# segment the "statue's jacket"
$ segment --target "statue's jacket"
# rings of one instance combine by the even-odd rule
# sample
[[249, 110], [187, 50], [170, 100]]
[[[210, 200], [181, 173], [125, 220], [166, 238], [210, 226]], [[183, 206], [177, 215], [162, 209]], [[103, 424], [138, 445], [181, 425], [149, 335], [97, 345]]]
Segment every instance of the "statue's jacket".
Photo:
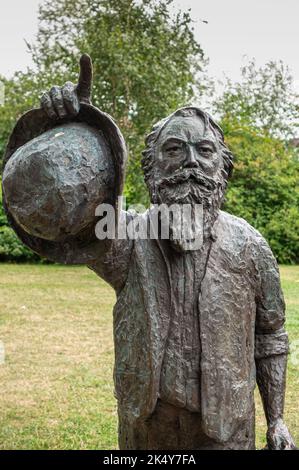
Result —
[[[202, 428], [207, 435], [221, 442], [226, 442], [254, 410], [253, 391], [256, 383], [255, 362], [266, 357], [288, 353], [288, 339], [283, 327], [285, 316], [285, 307], [280, 284], [278, 267], [270, 248], [260, 234], [244, 220], [221, 211], [213, 227], [214, 236], [198, 298], [201, 350], [201, 404]], [[173, 307], [173, 298], [169, 260], [169, 244], [168, 240], [146, 239], [112, 241], [109, 250], [88, 265], [116, 289], [117, 300], [114, 311], [115, 367], [114, 371], [115, 391], [120, 413], [134, 427], [151, 415], [159, 398], [160, 374]]]

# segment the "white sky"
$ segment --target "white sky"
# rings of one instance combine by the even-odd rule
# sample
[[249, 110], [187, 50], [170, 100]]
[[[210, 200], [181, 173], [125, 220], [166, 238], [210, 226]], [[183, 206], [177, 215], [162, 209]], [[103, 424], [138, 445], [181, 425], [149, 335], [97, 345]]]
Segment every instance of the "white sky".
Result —
[[[299, 0], [175, 0], [175, 4], [184, 9], [190, 7], [194, 23], [195, 33], [197, 38], [210, 61], [209, 69], [210, 75], [221, 80], [224, 72], [235, 81], [240, 77], [240, 66], [245, 63], [244, 56], [256, 58], [258, 64], [262, 64], [271, 59], [282, 59], [290, 68], [296, 81], [296, 87], [299, 92]], [[0, 74], [10, 76], [15, 70], [23, 70], [31, 63], [29, 54], [26, 50], [25, 39], [29, 42], [33, 40], [37, 30], [37, 6], [43, 0], [0, 0]], [[208, 24], [201, 23], [200, 19], [208, 20]]]

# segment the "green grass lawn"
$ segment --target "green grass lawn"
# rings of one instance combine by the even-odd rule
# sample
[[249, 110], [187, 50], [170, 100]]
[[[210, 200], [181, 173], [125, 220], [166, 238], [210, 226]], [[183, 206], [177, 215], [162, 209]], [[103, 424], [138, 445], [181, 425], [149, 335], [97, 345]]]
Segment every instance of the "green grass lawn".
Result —
[[[117, 449], [117, 417], [112, 378], [113, 366], [112, 309], [115, 298], [113, 290], [88, 269], [83, 267], [65, 267], [53, 265], [18, 265], [0, 264], [0, 339], [5, 345], [6, 359], [4, 364], [0, 365], [0, 449]], [[287, 306], [287, 327], [291, 341], [298, 340], [297, 359], [299, 363], [299, 267], [281, 267], [282, 280]], [[289, 363], [285, 418], [295, 439], [299, 444], [298, 368], [295, 351]], [[257, 394], [257, 447], [262, 447], [265, 442], [265, 423], [259, 398]]]

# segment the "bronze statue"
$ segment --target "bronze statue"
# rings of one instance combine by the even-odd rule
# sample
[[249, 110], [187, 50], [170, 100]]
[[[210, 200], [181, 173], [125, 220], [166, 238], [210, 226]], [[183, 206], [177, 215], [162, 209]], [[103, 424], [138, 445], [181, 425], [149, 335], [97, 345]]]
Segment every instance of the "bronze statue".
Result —
[[[146, 141], [142, 162], [145, 179], [153, 205], [202, 205], [202, 243], [198, 249], [190, 249], [189, 238], [174, 238], [175, 224], [171, 222], [169, 239], [147, 237], [140, 239], [114, 237], [99, 240], [94, 231], [98, 218], [92, 216], [97, 204], [105, 202], [117, 207], [117, 198], [122, 193], [126, 155], [125, 146], [119, 130], [110, 117], [90, 104], [92, 73], [90, 57], [83, 55], [78, 86], [68, 83], [62, 88], [54, 87], [41, 98], [41, 109], [31, 111], [19, 121], [11, 137], [6, 153], [3, 180], [4, 202], [9, 220], [21, 240], [38, 253], [55, 261], [67, 263], [85, 263], [116, 290], [117, 300], [113, 313], [115, 349], [114, 377], [119, 419], [119, 448], [127, 449], [255, 449], [255, 433], [254, 388], [257, 381], [261, 395], [268, 425], [267, 439], [268, 449], [294, 449], [295, 445], [283, 420], [288, 340], [284, 327], [285, 307], [275, 258], [263, 237], [245, 221], [220, 210], [229, 177], [233, 168], [233, 158], [224, 141], [222, 131], [209, 115], [200, 109], [190, 106], [178, 110], [154, 126]], [[119, 211], [118, 215], [128, 224], [140, 216]], [[141, 218], [150, 220], [153, 212], [150, 208]]]

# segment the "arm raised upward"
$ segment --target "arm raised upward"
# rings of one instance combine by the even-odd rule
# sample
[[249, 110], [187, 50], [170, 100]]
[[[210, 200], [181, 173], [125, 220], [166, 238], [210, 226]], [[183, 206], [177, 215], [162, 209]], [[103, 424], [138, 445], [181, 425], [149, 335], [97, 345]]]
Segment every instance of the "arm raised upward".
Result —
[[80, 112], [80, 103], [91, 104], [91, 99], [92, 81], [93, 75], [91, 58], [87, 54], [81, 55], [80, 64], [80, 71], [78, 84], [76, 85], [69, 81], [65, 83], [62, 87], [53, 86], [50, 91], [43, 94], [41, 98], [41, 107], [50, 119], [57, 120], [75, 116]]
[[[100, 269], [101, 259], [106, 267], [113, 258], [113, 270], [117, 271], [115, 284], [118, 289], [124, 279], [132, 245], [128, 240], [107, 239], [99, 240], [96, 235], [95, 228], [97, 222], [96, 209], [99, 204], [109, 204], [114, 207], [117, 219], [117, 199], [122, 191], [126, 152], [124, 140], [116, 124], [110, 116], [91, 105], [92, 65], [89, 55], [82, 55], [80, 62], [80, 72], [77, 86], [69, 81], [62, 87], [55, 86], [41, 97], [41, 109], [31, 110], [20, 118], [12, 134], [6, 151], [3, 184], [4, 203], [10, 223], [21, 240], [35, 252], [54, 261], [70, 264], [86, 264], [93, 267], [95, 263], [99, 266], [98, 272], [105, 278], [105, 268]], [[109, 270], [109, 281], [114, 287], [114, 279]], [[120, 270], [117, 263], [118, 254], [121, 253]]]

